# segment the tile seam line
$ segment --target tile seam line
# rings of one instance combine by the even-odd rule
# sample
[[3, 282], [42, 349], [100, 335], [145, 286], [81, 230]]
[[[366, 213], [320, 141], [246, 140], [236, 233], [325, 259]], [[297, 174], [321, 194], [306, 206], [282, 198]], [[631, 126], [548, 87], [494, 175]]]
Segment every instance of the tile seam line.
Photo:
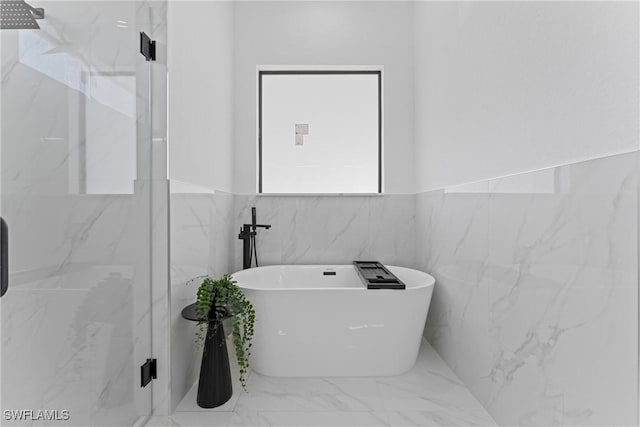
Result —
[[485, 183], [490, 181], [514, 177], [564, 167], [571, 166], [594, 161], [602, 160], [614, 157], [633, 154], [640, 152], [640, 148], [636, 148], [627, 151], [623, 151], [600, 156], [561, 163], [534, 169], [529, 169], [524, 171], [507, 174], [499, 175], [488, 178], [463, 182], [455, 184], [443, 186], [438, 186], [431, 189], [428, 189], [407, 194], [408, 195], [415, 195], [428, 193], [462, 186]]
[[[356, 193], [352, 194], [346, 193], [271, 193], [258, 193], [236, 192], [218, 189], [214, 187], [208, 188], [208, 192], [196, 193], [171, 193], [175, 195], [184, 194], [203, 194], [208, 195], [219, 194], [242, 197], [271, 198], [284, 197], [293, 198], [297, 197], [311, 198], [315, 197], [324, 198], [334, 197], [345, 198], [373, 197], [402, 196], [414, 196], [447, 189], [469, 185], [485, 183], [494, 180], [502, 179], [570, 166], [593, 161], [602, 160], [618, 156], [628, 155], [640, 152], [640, 148], [618, 152], [605, 155], [556, 164], [535, 169], [530, 169], [523, 171], [500, 175], [477, 180], [466, 181], [450, 185], [442, 186], [437, 186], [433, 188], [418, 191], [397, 193]], [[190, 183], [176, 179], [169, 179], [170, 182]]]

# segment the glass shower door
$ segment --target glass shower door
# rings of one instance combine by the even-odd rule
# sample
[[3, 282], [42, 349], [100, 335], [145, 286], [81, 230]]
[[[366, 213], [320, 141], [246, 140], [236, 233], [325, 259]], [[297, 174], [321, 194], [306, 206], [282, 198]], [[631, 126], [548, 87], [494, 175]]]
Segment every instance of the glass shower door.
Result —
[[139, 52], [139, 33], [148, 22], [144, 2], [86, 2], [34, 1], [33, 6], [44, 8], [44, 18], [37, 21], [41, 29], [0, 30], [2, 64], [0, 166], [0, 213], [8, 225], [8, 292], [0, 299], [1, 333], [0, 393], [1, 425], [93, 425], [130, 426], [151, 412], [151, 386], [141, 387], [141, 366], [151, 355], [151, 327], [150, 144], [151, 132], [150, 81], [151, 65]]

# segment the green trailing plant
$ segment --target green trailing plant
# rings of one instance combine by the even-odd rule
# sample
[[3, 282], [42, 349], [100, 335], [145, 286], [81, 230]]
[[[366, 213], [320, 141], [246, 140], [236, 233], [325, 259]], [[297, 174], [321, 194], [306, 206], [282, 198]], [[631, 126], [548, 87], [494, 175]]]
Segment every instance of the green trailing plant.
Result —
[[[196, 343], [201, 346], [207, 333], [214, 333], [225, 317], [232, 316], [232, 337], [240, 372], [240, 381], [242, 386], [246, 391], [246, 381], [248, 372], [251, 343], [254, 333], [255, 311], [252, 304], [247, 300], [244, 294], [230, 275], [226, 274], [217, 280], [209, 277], [204, 278], [197, 291], [196, 314], [199, 319], [196, 334]], [[213, 332], [208, 329], [209, 321], [214, 322]]]

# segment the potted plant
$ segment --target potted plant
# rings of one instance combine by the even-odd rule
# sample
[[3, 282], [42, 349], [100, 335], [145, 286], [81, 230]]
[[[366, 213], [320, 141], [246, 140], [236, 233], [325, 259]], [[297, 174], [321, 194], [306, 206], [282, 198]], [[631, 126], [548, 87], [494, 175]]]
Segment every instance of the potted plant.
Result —
[[196, 342], [198, 346], [204, 345], [198, 390], [198, 405], [208, 408], [219, 406], [224, 403], [231, 397], [232, 391], [229, 365], [223, 320], [231, 319], [231, 333], [240, 375], [240, 382], [245, 391], [247, 377], [249, 370], [249, 360], [251, 343], [254, 333], [255, 311], [251, 302], [247, 300], [244, 294], [230, 275], [226, 274], [220, 278], [202, 277], [194, 280], [202, 280], [197, 292], [196, 303], [185, 308], [182, 315], [187, 319], [197, 321]]

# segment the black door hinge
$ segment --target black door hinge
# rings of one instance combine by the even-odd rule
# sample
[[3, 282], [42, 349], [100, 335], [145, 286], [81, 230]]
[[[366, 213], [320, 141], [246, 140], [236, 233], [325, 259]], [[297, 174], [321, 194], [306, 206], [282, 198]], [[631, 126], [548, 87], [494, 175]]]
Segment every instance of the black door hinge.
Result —
[[144, 32], [140, 32], [140, 53], [145, 57], [147, 61], [156, 61], [156, 43], [153, 39], [152, 41]]
[[7, 292], [8, 288], [9, 272], [8, 253], [9, 249], [8, 244], [8, 226], [5, 220], [1, 216], [0, 219], [0, 288], [0, 298]]
[[155, 358], [153, 359], [148, 359], [141, 367], [141, 387], [146, 387], [150, 383], [152, 379], [157, 379], [157, 362]]

